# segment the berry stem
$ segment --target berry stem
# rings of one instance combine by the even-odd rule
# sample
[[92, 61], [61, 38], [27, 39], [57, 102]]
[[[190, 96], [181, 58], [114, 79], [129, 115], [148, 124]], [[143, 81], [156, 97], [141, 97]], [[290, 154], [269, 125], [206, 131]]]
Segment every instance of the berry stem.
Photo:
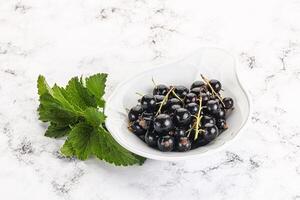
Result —
[[161, 110], [163, 106], [166, 102], [167, 101], [170, 94], [174, 89], [174, 87], [171, 87], [167, 94], [165, 96], [161, 103], [159, 108], [156, 114], [156, 116], [160, 114], [161, 112]]
[[177, 98], [182, 102], [184, 101], [178, 96], [174, 90], [172, 92], [176, 98]]
[[144, 96], [144, 95], [138, 92], [135, 93], [140, 96]]
[[220, 101], [225, 108], [225, 105], [221, 97], [218, 95], [210, 84], [208, 79], [206, 78], [201, 74], [201, 77], [204, 81], [210, 88], [214, 96], [218, 96], [217, 97]]
[[201, 117], [202, 103], [202, 98], [200, 95], [199, 100], [199, 108], [196, 119], [196, 123], [195, 134], [194, 140], [195, 140], [198, 138], [199, 130], [200, 132], [199, 127], [199, 126], [202, 116]]
[[151, 79], [153, 84], [154, 84], [155, 87], [157, 87], [156, 81], [155, 83], [153, 76], [152, 79]]

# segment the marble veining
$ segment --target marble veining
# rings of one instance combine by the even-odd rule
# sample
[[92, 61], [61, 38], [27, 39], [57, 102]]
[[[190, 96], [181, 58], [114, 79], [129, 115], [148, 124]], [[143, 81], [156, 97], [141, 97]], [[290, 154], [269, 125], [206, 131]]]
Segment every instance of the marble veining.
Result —
[[[81, 0], [77, 1], [67, 0], [54, 1], [14, 0], [10, 1], [0, 0], [0, 192], [1, 199], [17, 200], [22, 199], [76, 199], [102, 200], [127, 199], [198, 199], [300, 199], [300, 127], [299, 122], [300, 52], [300, 0], [239, 1], [231, 0], [222, 1], [138, 0]], [[58, 151], [63, 141], [43, 137], [47, 125], [38, 121], [36, 110], [38, 105], [36, 81], [39, 74], [45, 75], [50, 83], [65, 84], [72, 76], [87, 75], [99, 72], [110, 73], [106, 96], [111, 93], [118, 83], [126, 77], [150, 68], [182, 58], [191, 53], [201, 46], [221, 46], [237, 57], [241, 77], [253, 100], [253, 111], [248, 128], [243, 131], [237, 141], [222, 151], [200, 159], [177, 162], [166, 162], [147, 160], [143, 166], [115, 167], [95, 159], [90, 159], [84, 162], [64, 157]]]

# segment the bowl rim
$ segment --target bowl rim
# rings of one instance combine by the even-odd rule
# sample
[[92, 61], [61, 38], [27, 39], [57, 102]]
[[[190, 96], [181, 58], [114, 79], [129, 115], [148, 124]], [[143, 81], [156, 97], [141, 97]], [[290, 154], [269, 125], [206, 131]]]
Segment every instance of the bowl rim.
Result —
[[[249, 124], [249, 120], [252, 113], [252, 100], [250, 95], [248, 89], [246, 89], [240, 77], [240, 73], [236, 56], [232, 54], [228, 51], [223, 48], [214, 46], [204, 46], [199, 48], [191, 53], [179, 59], [175, 60], [162, 64], [161, 64], [156, 67], [151, 68], [132, 75], [127, 78], [119, 83], [108, 97], [106, 102], [111, 102], [111, 99], [124, 84], [130, 81], [130, 80], [147, 72], [158, 69], [162, 67], [180, 62], [200, 51], [203, 49], [215, 49], [223, 52], [229, 56], [233, 58], [233, 66], [236, 78], [239, 84], [242, 91], [246, 97], [249, 110], [248, 114], [245, 121], [243, 122], [241, 126], [237, 131], [239, 133], [243, 130], [247, 128]], [[235, 137], [221, 145], [213, 149], [203, 152], [199, 154], [188, 155], [184, 155], [177, 157], [166, 157], [150, 154], [143, 151], [137, 151], [130, 146], [125, 143], [119, 138], [117, 134], [113, 134], [113, 132], [110, 128], [110, 126], [106, 124], [108, 130], [116, 141], [123, 147], [131, 152], [149, 159], [159, 160], [166, 161], [175, 161], [193, 159], [219, 152], [223, 150], [238, 139], [241, 134], [237, 134], [236, 133]], [[104, 110], [105, 115], [108, 116], [106, 107]]]

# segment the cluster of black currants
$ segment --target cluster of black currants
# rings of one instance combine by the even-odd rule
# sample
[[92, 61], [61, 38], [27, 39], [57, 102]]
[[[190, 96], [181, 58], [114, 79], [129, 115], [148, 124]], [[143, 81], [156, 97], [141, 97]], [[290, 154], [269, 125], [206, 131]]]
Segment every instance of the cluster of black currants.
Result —
[[129, 110], [128, 114], [129, 122], [129, 130], [136, 135], [150, 146], [165, 152], [173, 151], [184, 152], [208, 144], [224, 131], [228, 128], [226, 121], [229, 111], [233, 110], [233, 99], [229, 97], [222, 98], [220, 94], [222, 87], [221, 83], [214, 79], [208, 80], [201, 74], [203, 81], [196, 81], [191, 85], [190, 89], [184, 86], [167, 86], [162, 84], [156, 85], [153, 90], [153, 94], [146, 94], [139, 100], [139, 104]]

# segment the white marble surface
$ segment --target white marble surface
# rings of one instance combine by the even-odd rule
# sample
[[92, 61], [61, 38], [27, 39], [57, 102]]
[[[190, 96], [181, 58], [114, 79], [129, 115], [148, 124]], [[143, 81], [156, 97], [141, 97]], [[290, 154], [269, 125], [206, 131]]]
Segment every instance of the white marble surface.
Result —
[[[292, 200], [300, 199], [300, 122], [299, 118], [300, 58], [300, 0], [252, 0], [245, 1], [233, 0], [217, 1], [189, 0], [62, 0], [56, 1], [46, 0], [0, 0], [0, 199], [14, 200], [23, 199], [72, 199], [76, 200], [163, 199], [288, 199]], [[87, 75], [99, 72], [106, 72], [110, 74], [108, 93], [125, 77], [152, 67], [163, 64], [187, 55], [203, 45], [212, 45], [224, 47], [238, 57], [243, 79], [247, 84], [253, 99], [254, 110], [249, 128], [243, 131], [243, 136], [231, 146], [222, 152], [201, 159], [181, 162], [162, 162], [148, 159], [144, 165], [124, 168], [115, 167], [93, 159], [84, 162], [66, 159], [59, 155], [58, 150], [63, 141], [43, 137], [45, 126], [38, 121], [36, 110], [38, 104], [36, 86], [37, 74], [44, 74], [51, 83], [65, 84], [70, 77], [80, 75]]]

